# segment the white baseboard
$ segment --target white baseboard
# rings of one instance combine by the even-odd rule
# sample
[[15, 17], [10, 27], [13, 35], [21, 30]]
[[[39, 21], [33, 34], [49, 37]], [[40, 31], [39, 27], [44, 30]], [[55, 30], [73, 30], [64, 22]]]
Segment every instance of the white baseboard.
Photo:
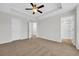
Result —
[[[57, 40], [59, 39], [54, 39], [53, 41], [53, 38], [51, 39], [44, 37], [38, 36], [38, 37], [46, 39], [52, 41], [60, 42], [61, 44], [62, 40], [61, 39]], [[3, 42], [0, 42], [0, 44], [8, 43], [14, 41], [18, 40], [22, 40], [26, 38], [20, 38], [22, 39], [11, 40]]]
[[19, 39], [13, 39], [6, 41], [4, 41], [0, 42], [0, 44], [3, 44], [11, 42], [18, 40], [22, 40], [27, 38], [21, 38]]
[[10, 40], [8, 41], [0, 42], [0, 44], [3, 44], [8, 43], [16, 40]]
[[45, 37], [39, 36], [37, 37], [42, 38], [52, 41], [54, 41], [61, 43], [62, 41], [61, 39], [57, 40], [59, 39], [55, 39], [53, 40], [53, 38], [51, 39]]

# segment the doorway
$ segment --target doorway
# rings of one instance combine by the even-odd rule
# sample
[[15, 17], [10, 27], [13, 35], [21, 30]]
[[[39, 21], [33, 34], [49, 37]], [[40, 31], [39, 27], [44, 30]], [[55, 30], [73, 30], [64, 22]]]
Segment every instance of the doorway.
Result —
[[28, 34], [29, 38], [33, 38], [37, 37], [37, 23], [35, 22], [29, 22], [29, 26], [28, 30], [29, 34], [28, 32], [29, 36]]
[[74, 17], [73, 16], [69, 16], [67, 17], [62, 17], [61, 20], [61, 36], [62, 42], [69, 44], [75, 44], [75, 37], [74, 24]]

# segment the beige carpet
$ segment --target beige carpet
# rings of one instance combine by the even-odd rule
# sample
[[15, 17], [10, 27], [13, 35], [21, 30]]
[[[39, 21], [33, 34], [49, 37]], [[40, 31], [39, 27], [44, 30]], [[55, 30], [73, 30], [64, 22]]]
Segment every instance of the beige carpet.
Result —
[[75, 56], [79, 55], [79, 51], [77, 50], [76, 49], [73, 45], [63, 44], [65, 43], [60, 43], [52, 41], [50, 41], [40, 38], [35, 38], [37, 39], [32, 39], [28, 40], [24, 39], [26, 40], [19, 40], [4, 44], [1, 44], [0, 47], [0, 55], [3, 56], [64, 56], [62, 55], [67, 56]]

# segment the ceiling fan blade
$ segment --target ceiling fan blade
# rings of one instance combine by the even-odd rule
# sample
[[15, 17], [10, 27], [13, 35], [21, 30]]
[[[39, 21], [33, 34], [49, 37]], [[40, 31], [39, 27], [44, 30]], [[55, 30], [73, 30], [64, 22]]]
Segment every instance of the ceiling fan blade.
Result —
[[35, 12], [32, 13], [35, 14]]
[[39, 10], [38, 10], [37, 11], [41, 13], [43, 12]]
[[44, 7], [44, 5], [40, 5], [42, 6], [37, 7], [38, 9]]
[[30, 3], [32, 7], [34, 6], [33, 3]]
[[32, 10], [32, 8], [25, 8], [25, 10]]

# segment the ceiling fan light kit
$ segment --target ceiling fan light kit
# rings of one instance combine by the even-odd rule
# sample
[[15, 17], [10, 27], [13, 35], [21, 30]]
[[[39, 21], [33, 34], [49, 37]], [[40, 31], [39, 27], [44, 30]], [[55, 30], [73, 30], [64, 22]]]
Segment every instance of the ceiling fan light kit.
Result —
[[37, 7], [37, 5], [32, 3], [30, 3], [32, 7], [33, 8], [25, 8], [25, 10], [32, 10], [34, 15], [36, 12], [42, 13], [42, 11], [38, 10], [43, 7], [45, 6], [43, 5], [41, 5]]
[[37, 8], [33, 8], [33, 10], [32, 8], [33, 12], [37, 12]]

